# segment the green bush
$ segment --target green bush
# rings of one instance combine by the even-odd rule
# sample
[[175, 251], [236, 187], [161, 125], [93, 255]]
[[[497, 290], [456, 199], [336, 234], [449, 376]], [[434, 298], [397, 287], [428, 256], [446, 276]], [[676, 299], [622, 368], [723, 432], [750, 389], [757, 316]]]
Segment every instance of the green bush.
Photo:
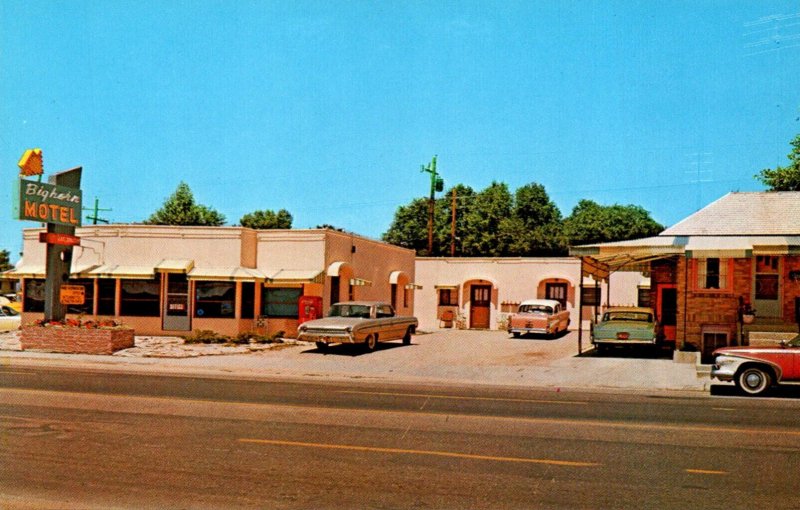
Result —
[[186, 344], [219, 344], [231, 342], [231, 338], [210, 330], [195, 330], [190, 334], [183, 337]]

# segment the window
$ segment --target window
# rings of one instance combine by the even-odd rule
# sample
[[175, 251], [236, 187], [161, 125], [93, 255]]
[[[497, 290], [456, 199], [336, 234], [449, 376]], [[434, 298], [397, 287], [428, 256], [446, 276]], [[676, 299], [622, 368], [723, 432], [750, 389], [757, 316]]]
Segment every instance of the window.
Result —
[[583, 306], [601, 306], [601, 287], [583, 287], [581, 293], [581, 302]]
[[94, 279], [69, 279], [68, 285], [84, 286], [84, 295], [85, 297], [83, 305], [65, 305], [66, 313], [90, 315], [93, 314], [94, 288]]
[[651, 307], [651, 289], [648, 287], [638, 287], [637, 306], [647, 308]]
[[235, 315], [235, 282], [217, 282], [197, 281], [195, 284], [195, 317], [202, 318], [233, 318]]
[[115, 309], [116, 287], [117, 280], [113, 279], [97, 279], [98, 297], [97, 314], [102, 315], [111, 316], [115, 315]]
[[699, 289], [711, 290], [715, 289], [724, 290], [729, 288], [728, 275], [728, 266], [729, 264], [727, 259], [711, 258], [706, 259], [699, 259], [697, 262], [697, 272], [696, 287]]
[[394, 309], [390, 306], [382, 305], [377, 308], [376, 315], [377, 318], [389, 318], [394, 316]]
[[25, 279], [24, 300], [24, 311], [29, 312], [44, 312], [45, 292], [45, 279]]
[[120, 307], [122, 316], [133, 316], [156, 317], [160, 317], [160, 276], [151, 280], [139, 280], [125, 279], [121, 280], [121, 298]]
[[457, 298], [457, 294], [455, 289], [446, 288], [448, 289], [438, 289], [439, 297], [439, 306], [458, 306]]
[[262, 314], [270, 317], [293, 318], [297, 318], [299, 311], [299, 299], [302, 294], [302, 288], [274, 288], [266, 287], [263, 289], [262, 310]]

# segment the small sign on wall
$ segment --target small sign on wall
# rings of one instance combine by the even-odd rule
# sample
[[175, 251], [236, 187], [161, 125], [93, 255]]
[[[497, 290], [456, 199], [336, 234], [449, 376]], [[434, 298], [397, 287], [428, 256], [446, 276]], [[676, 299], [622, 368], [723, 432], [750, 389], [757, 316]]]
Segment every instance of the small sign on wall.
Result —
[[81, 285], [62, 285], [60, 288], [60, 303], [66, 305], [83, 305], [85, 302], [85, 287]]

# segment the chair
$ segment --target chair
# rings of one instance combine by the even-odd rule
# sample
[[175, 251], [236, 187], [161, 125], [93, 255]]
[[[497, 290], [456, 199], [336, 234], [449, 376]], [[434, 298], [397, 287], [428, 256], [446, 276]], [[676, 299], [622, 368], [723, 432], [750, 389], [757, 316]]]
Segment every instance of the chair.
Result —
[[[439, 319], [439, 328], [445, 327], [449, 327], [448, 328], [452, 327], [453, 322], [454, 318], [454, 312], [451, 310], [445, 310], [441, 312]], [[444, 322], [444, 327], [443, 325]]]

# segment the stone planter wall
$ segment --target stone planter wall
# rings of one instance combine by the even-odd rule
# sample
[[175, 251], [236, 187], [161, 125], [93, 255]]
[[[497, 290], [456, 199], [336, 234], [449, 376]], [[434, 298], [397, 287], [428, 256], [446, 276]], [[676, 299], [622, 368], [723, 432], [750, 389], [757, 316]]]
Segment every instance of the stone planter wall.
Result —
[[62, 327], [58, 326], [46, 327], [31, 326], [22, 328], [20, 338], [22, 350], [39, 350], [62, 353], [103, 354], [112, 354], [116, 351], [134, 346], [134, 330], [127, 328], [105, 328], [92, 329], [73, 327]]

